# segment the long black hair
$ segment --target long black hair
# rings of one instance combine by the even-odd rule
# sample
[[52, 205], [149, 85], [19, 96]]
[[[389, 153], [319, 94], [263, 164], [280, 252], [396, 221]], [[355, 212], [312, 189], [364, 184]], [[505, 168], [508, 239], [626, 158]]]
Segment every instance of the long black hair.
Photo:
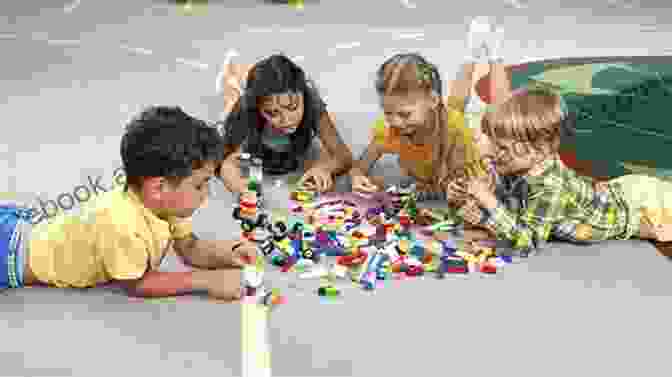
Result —
[[229, 151], [246, 142], [247, 146], [246, 151], [254, 155], [261, 155], [261, 138], [264, 122], [258, 108], [258, 97], [276, 95], [292, 92], [303, 94], [304, 113], [302, 121], [296, 131], [290, 135], [291, 151], [295, 156], [303, 156], [310, 146], [313, 139], [319, 132], [319, 124], [320, 118], [326, 107], [319, 94], [315, 84], [300, 67], [283, 54], [276, 54], [260, 61], [253, 66], [248, 74], [247, 80], [242, 89], [242, 94], [232, 111], [224, 122], [223, 133]]

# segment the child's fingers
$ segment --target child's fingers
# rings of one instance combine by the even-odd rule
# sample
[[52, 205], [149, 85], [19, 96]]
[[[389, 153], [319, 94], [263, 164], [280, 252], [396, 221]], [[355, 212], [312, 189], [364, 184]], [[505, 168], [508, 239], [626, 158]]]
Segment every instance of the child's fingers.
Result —
[[321, 191], [323, 189], [324, 185], [324, 177], [320, 174], [314, 174], [312, 177], [313, 183], [314, 181], [314, 186], [316, 187], [318, 191]]
[[372, 184], [371, 180], [367, 177], [362, 176], [358, 176], [353, 179], [353, 191], [361, 192], [365, 192], [369, 193], [378, 191], [378, 187], [376, 185]]
[[449, 196], [453, 196], [464, 195], [466, 194], [466, 190], [460, 185], [455, 183], [451, 183], [447, 186], [446, 191]]
[[325, 191], [329, 189], [333, 184], [333, 180], [331, 176], [332, 175], [329, 175], [325, 176], [325, 181], [324, 186], [321, 191]]
[[360, 183], [359, 189], [360, 191], [369, 192], [373, 192], [377, 191], [377, 187], [370, 183], [362, 183], [361, 185]]
[[373, 192], [378, 191], [378, 186], [372, 182], [373, 181], [365, 177], [363, 183], [367, 191]]
[[322, 176], [322, 184], [320, 190], [323, 192], [327, 190], [331, 185], [332, 184], [332, 180], [330, 174], [324, 174], [324, 176]]
[[318, 187], [318, 183], [315, 177], [311, 174], [305, 174], [301, 179], [298, 184], [299, 186], [304, 188], [308, 190], [314, 190]]

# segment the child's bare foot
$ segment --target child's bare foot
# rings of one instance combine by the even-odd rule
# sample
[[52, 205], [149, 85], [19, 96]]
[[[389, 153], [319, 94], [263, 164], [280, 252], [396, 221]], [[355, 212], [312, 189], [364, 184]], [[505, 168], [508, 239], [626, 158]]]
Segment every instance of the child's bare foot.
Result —
[[672, 258], [672, 242], [663, 242], [652, 240], [651, 241], [652, 243], [659, 253], [664, 256], [670, 258]]
[[666, 224], [660, 224], [656, 227], [655, 232], [656, 236], [656, 240], [660, 242], [668, 242], [672, 241], [672, 224], [668, 223], [664, 223]]

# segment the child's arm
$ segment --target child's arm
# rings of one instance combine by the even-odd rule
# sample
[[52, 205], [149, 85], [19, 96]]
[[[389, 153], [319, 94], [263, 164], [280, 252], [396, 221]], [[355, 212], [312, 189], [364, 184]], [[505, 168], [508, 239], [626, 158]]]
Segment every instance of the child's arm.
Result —
[[383, 154], [383, 150], [379, 143], [375, 140], [372, 140], [367, 147], [358, 160], [354, 161], [350, 173], [350, 177], [359, 176], [368, 176], [370, 170], [373, 165]]
[[219, 296], [232, 296], [223, 298], [237, 298], [237, 288], [233, 282], [231, 287], [222, 287], [228, 274], [233, 273], [229, 270], [238, 268], [247, 262], [253, 261], [256, 256], [256, 245], [250, 242], [235, 241], [231, 240], [217, 241], [200, 240], [193, 234], [192, 237], [176, 240], [173, 247], [175, 251], [187, 265], [201, 270], [186, 272], [170, 272], [150, 271], [148, 267], [145, 273], [139, 278], [134, 278], [133, 274], [116, 274], [119, 282], [125, 287], [128, 294], [132, 296], [145, 297], [168, 297], [192, 293], [205, 292], [215, 292]]
[[512, 93], [510, 78], [505, 65], [499, 60], [490, 62], [490, 68], [489, 89], [492, 94], [491, 105], [499, 105], [507, 101], [511, 97]]
[[343, 140], [335, 126], [332, 115], [325, 111], [322, 114], [320, 122], [320, 140], [323, 147], [324, 147], [316, 166], [323, 167], [333, 176], [338, 176], [351, 169], [353, 162], [353, 158], [351, 150]]
[[190, 237], [183, 239], [175, 240], [173, 247], [175, 251], [187, 265], [198, 268], [207, 269], [212, 269], [232, 267], [240, 267], [245, 263], [243, 259], [254, 259], [257, 251], [256, 245], [248, 241], [230, 240], [206, 240], [198, 239], [193, 233]]
[[194, 275], [199, 271], [181, 272], [167, 272], [149, 271], [144, 274], [142, 278], [135, 280], [117, 280], [125, 289], [129, 296], [142, 297], [170, 297], [192, 293], [196, 291], [194, 284]]
[[474, 84], [474, 79], [476, 71], [476, 64], [472, 62], [469, 62], [464, 64], [461, 70], [458, 74], [458, 76], [453, 83], [451, 88], [451, 92], [449, 98], [459, 101], [464, 104], [467, 98], [471, 95]]
[[219, 270], [198, 270], [187, 272], [170, 272], [148, 271], [139, 279], [117, 281], [122, 284], [129, 296], [142, 297], [171, 297], [194, 293], [207, 293], [216, 298], [232, 300], [241, 298], [240, 269], [223, 269]]
[[505, 239], [511, 241], [516, 249], [529, 249], [533, 247], [535, 240], [547, 241], [550, 236], [551, 226], [562, 219], [562, 189], [558, 187], [547, 187], [544, 191], [534, 194], [534, 198], [529, 200], [521, 216], [517, 216], [511, 212], [499, 202], [491, 191], [483, 189], [476, 189], [473, 195], [484, 208], [488, 211], [489, 215], [485, 223], [488, 228], [493, 230], [498, 238]]

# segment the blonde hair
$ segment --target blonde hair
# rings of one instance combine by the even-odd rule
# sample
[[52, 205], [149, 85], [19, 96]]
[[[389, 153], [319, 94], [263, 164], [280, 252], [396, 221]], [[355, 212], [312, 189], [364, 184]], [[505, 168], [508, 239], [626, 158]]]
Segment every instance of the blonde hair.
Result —
[[449, 128], [448, 119], [448, 111], [442, 99], [442, 85], [438, 69], [419, 54], [398, 54], [389, 59], [379, 68], [376, 84], [377, 93], [381, 96], [388, 95], [408, 95], [415, 92], [419, 92], [437, 96], [440, 100], [434, 112], [435, 129], [431, 139], [438, 140], [438, 144], [433, 147], [433, 162], [432, 189], [444, 191], [450, 181], [460, 178], [471, 178], [485, 174], [486, 169], [475, 142], [473, 133], [464, 122]]
[[552, 153], [557, 153], [560, 146], [560, 135], [562, 123], [566, 119], [563, 99], [557, 94], [545, 89], [534, 89], [513, 96], [504, 103], [500, 105], [492, 112], [487, 113], [483, 118], [482, 127], [484, 133], [493, 139], [504, 138], [528, 144], [539, 150], [545, 149]]

